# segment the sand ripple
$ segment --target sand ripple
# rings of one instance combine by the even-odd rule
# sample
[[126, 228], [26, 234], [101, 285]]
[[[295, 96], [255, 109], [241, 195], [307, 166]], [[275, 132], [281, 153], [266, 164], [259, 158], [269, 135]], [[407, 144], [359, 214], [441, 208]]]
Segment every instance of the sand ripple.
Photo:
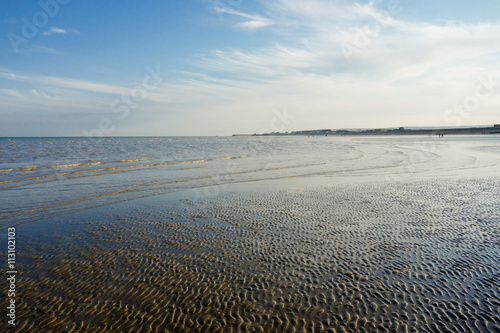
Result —
[[452, 181], [347, 185], [224, 197], [209, 203], [185, 201], [178, 208], [144, 207], [124, 216], [86, 222], [81, 232], [60, 235], [63, 246], [26, 241], [24, 253], [32, 251], [21, 271], [17, 332], [392, 332], [500, 332], [500, 232], [499, 180], [472, 180]]

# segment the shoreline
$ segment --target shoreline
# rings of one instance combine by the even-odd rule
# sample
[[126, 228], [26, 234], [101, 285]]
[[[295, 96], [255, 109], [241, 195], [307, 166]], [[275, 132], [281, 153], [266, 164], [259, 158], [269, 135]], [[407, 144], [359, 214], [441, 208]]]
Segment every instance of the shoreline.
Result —
[[416, 129], [406, 129], [402, 128], [396, 129], [370, 129], [354, 131], [355, 130], [307, 130], [282, 133], [278, 132], [257, 134], [233, 134], [234, 137], [247, 136], [363, 136], [370, 135], [377, 136], [400, 135], [461, 135], [477, 135], [500, 134], [500, 125], [496, 125], [493, 127], [479, 127], [457, 128]]

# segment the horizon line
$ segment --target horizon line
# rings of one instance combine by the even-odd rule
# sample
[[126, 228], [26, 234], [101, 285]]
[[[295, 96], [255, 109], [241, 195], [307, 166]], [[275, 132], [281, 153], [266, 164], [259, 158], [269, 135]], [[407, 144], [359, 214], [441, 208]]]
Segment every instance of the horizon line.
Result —
[[[66, 135], [58, 136], [0, 136], [0, 139], [18, 138], [81, 138], [94, 139], [117, 138], [149, 137], [151, 138], [168, 137], [230, 137], [237, 133], [225, 135], [222, 134], [212, 135], [127, 135], [91, 137], [85, 136], [64, 136]], [[366, 128], [362, 127], [342, 128], [334, 128], [311, 129], [307, 129], [288, 131], [288, 133], [304, 131], [325, 130], [364, 130], [387, 129], [396, 129], [402, 127], [406, 129], [423, 129], [421, 130], [430, 129], [455, 129], [476, 128], [488, 128], [493, 127], [498, 124], [491, 125], [484, 125], [450, 126], [400, 126], [380, 127]], [[274, 133], [280, 133], [279, 131]]]

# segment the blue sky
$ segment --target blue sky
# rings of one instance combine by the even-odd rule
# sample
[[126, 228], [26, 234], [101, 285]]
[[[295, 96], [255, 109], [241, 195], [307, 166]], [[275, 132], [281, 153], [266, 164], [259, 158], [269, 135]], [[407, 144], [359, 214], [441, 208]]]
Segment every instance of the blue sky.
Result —
[[[472, 1], [389, 0], [385, 1], [299, 0], [252, 1], [248, 0], [116, 1], [49, 0], [33, 1], [12, 0], [0, 2], [0, 136], [229, 135], [233, 133], [253, 133], [276, 129], [283, 131], [322, 128], [351, 128], [368, 127], [484, 125], [500, 123], [500, 1]], [[278, 127], [275, 122], [277, 113], [288, 115], [285, 122]]]

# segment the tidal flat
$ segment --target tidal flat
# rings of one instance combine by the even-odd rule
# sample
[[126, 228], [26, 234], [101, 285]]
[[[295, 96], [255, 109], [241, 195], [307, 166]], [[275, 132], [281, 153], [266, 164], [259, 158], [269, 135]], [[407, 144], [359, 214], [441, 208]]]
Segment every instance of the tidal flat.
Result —
[[[500, 136], [425, 137], [267, 138], [265, 142], [257, 138], [111, 138], [92, 142], [83, 138], [56, 138], [0, 140], [0, 192], [4, 204], [0, 212], [0, 237], [6, 240], [8, 228], [16, 229], [16, 326], [1, 325], [0, 330], [12, 332], [500, 332]], [[5, 309], [9, 303], [7, 280], [0, 281], [0, 307]], [[1, 246], [0, 252], [5, 259], [7, 246]]]
[[312, 185], [278, 186], [271, 181], [229, 188], [231, 193], [207, 201], [176, 199], [171, 195], [140, 200], [133, 204], [120, 204], [97, 213], [87, 220], [82, 213], [65, 217], [48, 229], [25, 226], [31, 234], [22, 240], [23, 263], [19, 265], [20, 276], [17, 332], [355, 332], [492, 332], [500, 330], [500, 203], [498, 199], [500, 179], [470, 178], [461, 180]]

